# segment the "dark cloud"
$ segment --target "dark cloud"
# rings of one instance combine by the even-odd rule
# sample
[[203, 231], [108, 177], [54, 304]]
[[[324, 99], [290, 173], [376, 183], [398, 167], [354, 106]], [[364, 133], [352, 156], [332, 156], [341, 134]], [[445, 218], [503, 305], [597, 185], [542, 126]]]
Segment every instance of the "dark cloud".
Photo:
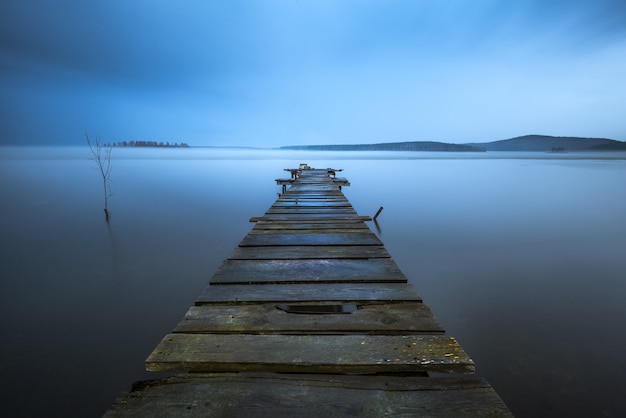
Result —
[[[435, 2], [355, 0], [351, 1], [190, 1], [21, 0], [0, 3], [0, 76], [2, 121], [0, 143], [47, 141], [77, 143], [86, 129], [120, 140], [135, 136], [185, 139], [192, 143], [282, 144], [286, 141], [353, 141], [398, 139], [469, 140], [492, 139], [531, 132], [625, 137], [624, 126], [614, 115], [624, 104], [622, 87], [617, 85], [623, 66], [619, 57], [626, 47], [626, 7], [622, 1], [541, 1], [515, 2], [490, 0]], [[456, 129], [450, 120], [463, 120], [470, 125]]]
[[238, 17], [235, 12], [224, 15], [223, 10], [208, 6], [214, 2], [201, 2], [202, 7], [176, 6], [160, 7], [160, 2], [139, 1], [123, 2], [124, 6], [107, 1], [66, 1], [40, 1], [11, 2], [2, 9], [4, 20], [0, 33], [2, 51], [12, 59], [52, 68], [64, 69], [73, 73], [86, 74], [105, 80], [144, 84], [181, 81], [212, 73], [225, 73], [232, 70], [228, 52], [231, 47], [242, 48], [241, 34], [228, 29], [229, 23], [234, 23]]

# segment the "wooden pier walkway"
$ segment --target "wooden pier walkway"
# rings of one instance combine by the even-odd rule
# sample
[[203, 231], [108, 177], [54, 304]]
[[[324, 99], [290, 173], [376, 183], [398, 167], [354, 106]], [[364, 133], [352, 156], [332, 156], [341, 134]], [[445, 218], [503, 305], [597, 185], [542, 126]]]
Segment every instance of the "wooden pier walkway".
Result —
[[316, 170], [303, 165], [303, 169], [289, 169], [292, 178], [276, 180], [284, 191], [265, 215], [250, 219], [255, 225], [219, 268], [206, 288], [170, 335], [166, 335], [146, 360], [146, 369], [152, 371], [172, 370], [180, 373], [163, 380], [135, 384], [132, 391], [121, 396], [107, 413], [107, 417], [130, 416], [226, 416], [261, 417], [322, 416], [330, 417], [429, 416], [512, 416], [486, 380], [467, 375], [474, 372], [474, 363], [453, 337], [448, 336], [393, 260], [381, 242], [365, 223], [370, 217], [358, 215], [342, 192], [341, 187], [350, 185], [347, 180], [336, 177], [337, 169]]

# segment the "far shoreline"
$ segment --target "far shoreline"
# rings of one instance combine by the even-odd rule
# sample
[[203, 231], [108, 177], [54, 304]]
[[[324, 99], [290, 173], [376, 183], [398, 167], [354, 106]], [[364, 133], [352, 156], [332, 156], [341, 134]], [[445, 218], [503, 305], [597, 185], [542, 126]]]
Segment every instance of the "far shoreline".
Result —
[[[496, 160], [546, 160], [563, 161], [572, 160], [621, 161], [626, 160], [626, 151], [569, 151], [565, 152], [535, 151], [496, 151], [472, 152], [430, 151], [372, 151], [368, 150], [352, 151], [304, 150], [290, 150], [277, 148], [200, 146], [191, 146], [187, 148], [115, 147], [112, 154], [112, 160], [152, 159], [193, 160], [285, 160], [307, 162], [307, 160], [317, 161], [322, 160]], [[57, 159], [80, 160], [89, 158], [87, 145], [0, 145], [0, 160], [52, 160]]]

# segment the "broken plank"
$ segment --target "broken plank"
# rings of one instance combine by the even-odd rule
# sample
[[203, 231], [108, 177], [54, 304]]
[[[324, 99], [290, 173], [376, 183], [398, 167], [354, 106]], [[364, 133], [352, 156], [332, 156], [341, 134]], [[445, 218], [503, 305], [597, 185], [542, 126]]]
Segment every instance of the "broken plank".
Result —
[[245, 284], [218, 285], [212, 284], [206, 287], [196, 301], [196, 305], [211, 303], [229, 303], [234, 304], [268, 302], [276, 303], [332, 301], [342, 303], [352, 303], [356, 304], [374, 301], [387, 302], [412, 301], [422, 301], [421, 297], [409, 283], [299, 283], [297, 284]]
[[441, 335], [314, 335], [259, 335], [237, 334], [167, 334], [145, 361], [147, 371], [180, 370], [195, 372], [224, 372], [247, 371], [327, 373], [377, 373], [422, 372], [474, 373], [474, 364], [454, 338]]
[[[320, 314], [304, 313], [290, 313], [280, 309], [280, 305], [272, 304], [236, 305], [205, 305], [191, 307], [173, 332], [178, 333], [213, 333], [282, 334], [340, 334], [353, 333], [375, 335], [392, 335], [425, 333], [429, 334], [444, 333], [443, 329], [426, 304], [415, 302], [402, 303], [372, 304], [359, 305], [356, 310], [349, 313], [324, 313]], [[301, 303], [289, 306], [304, 308], [308, 307], [312, 311], [321, 306]], [[322, 307], [329, 306], [327, 302]]]

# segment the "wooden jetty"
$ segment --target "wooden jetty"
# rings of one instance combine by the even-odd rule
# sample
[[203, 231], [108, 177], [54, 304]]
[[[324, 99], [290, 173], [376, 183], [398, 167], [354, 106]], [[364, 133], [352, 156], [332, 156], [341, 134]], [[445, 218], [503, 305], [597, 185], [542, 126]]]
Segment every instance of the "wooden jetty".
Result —
[[198, 416], [284, 417], [299, 416], [355, 417], [404, 416], [512, 416], [501, 399], [484, 379], [473, 377], [474, 363], [453, 337], [448, 336], [377, 237], [365, 223], [370, 217], [358, 215], [341, 190], [349, 181], [336, 177], [337, 169], [314, 169], [302, 164], [298, 169], [288, 169], [292, 178], [275, 180], [284, 190], [265, 215], [251, 219], [255, 226], [217, 270], [207, 287], [171, 334], [166, 335], [145, 361], [148, 371], [178, 371], [167, 379], [136, 383], [130, 392], [122, 395], [105, 415], [109, 417]]

